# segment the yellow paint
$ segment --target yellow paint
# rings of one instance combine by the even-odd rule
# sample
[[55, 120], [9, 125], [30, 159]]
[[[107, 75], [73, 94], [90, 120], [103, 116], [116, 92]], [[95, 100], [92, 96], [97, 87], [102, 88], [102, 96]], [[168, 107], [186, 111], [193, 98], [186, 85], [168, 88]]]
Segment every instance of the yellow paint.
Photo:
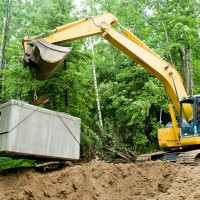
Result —
[[180, 146], [179, 140], [177, 140], [175, 135], [176, 135], [174, 131], [174, 128], [172, 127], [168, 128], [164, 128], [158, 129], [158, 138], [159, 146], [162, 148], [175, 147]]

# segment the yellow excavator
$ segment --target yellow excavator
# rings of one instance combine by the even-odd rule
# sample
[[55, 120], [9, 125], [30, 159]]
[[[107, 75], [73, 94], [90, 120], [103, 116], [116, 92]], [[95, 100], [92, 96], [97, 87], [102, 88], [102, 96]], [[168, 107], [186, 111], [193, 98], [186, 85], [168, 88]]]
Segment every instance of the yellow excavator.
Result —
[[[65, 59], [71, 48], [58, 46], [53, 43], [61, 43], [73, 41], [92, 36], [99, 35], [101, 36], [141, 66], [158, 79], [164, 86], [170, 98], [172, 103], [169, 104], [169, 111], [172, 122], [165, 127], [158, 130], [158, 138], [159, 146], [165, 151], [142, 155], [137, 158], [137, 161], [142, 161], [160, 159], [168, 160], [180, 163], [192, 165], [198, 165], [198, 160], [200, 153], [200, 122], [198, 116], [198, 108], [200, 105], [200, 95], [188, 96], [184, 87], [182, 79], [176, 68], [164, 60], [127, 29], [122, 26], [114, 15], [110, 13], [108, 13], [98, 16], [85, 18], [56, 28], [47, 33], [32, 37], [23, 38], [24, 56], [24, 64], [30, 68], [34, 77], [39, 80], [45, 79], [51, 75], [61, 62]], [[177, 121], [175, 113], [175, 109], [179, 115]]]

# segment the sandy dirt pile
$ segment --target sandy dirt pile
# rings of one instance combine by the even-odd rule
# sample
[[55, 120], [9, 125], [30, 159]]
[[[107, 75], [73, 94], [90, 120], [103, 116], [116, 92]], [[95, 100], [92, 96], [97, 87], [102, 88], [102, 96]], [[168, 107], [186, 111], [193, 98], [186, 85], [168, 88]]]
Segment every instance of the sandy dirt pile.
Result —
[[25, 169], [15, 170], [3, 175], [0, 175], [0, 199], [19, 200], [35, 200], [48, 199], [87, 200], [165, 200], [174, 199], [179, 200], [196, 199], [200, 199], [200, 167], [196, 167], [184, 166], [167, 162], [158, 161], [154, 162], [149, 162], [138, 164], [133, 163], [129, 164], [116, 164], [106, 163], [102, 161], [94, 160], [88, 163], [65, 168], [57, 171], [49, 172], [36, 172], [32, 169]]

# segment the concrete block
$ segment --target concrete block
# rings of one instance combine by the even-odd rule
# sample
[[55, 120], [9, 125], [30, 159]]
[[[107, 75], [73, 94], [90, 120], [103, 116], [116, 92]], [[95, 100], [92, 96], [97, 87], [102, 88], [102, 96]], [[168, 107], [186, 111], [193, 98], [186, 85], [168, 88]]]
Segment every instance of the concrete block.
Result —
[[0, 105], [0, 155], [4, 156], [33, 157], [53, 159], [60, 160], [75, 160], [79, 159], [80, 153], [80, 130], [81, 120], [65, 113], [57, 112], [46, 109], [39, 107], [34, 106], [22, 101], [12, 100]]

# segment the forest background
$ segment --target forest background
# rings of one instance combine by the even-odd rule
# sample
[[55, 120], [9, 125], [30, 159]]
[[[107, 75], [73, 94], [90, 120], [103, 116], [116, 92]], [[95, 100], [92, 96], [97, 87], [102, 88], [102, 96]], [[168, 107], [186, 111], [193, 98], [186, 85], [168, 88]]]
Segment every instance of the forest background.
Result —
[[[104, 149], [135, 151], [142, 153], [158, 150], [157, 133], [158, 128], [167, 124], [170, 120], [167, 106], [169, 99], [162, 84], [141, 67], [102, 38], [96, 36], [91, 39], [83, 39], [63, 45], [74, 47], [64, 63], [57, 69], [53, 75], [44, 81], [36, 81], [37, 93], [40, 99], [50, 98], [52, 105], [44, 105], [44, 107], [58, 111], [65, 112], [81, 118], [82, 122], [81, 139], [81, 154], [87, 157], [99, 156], [104, 157]], [[33, 36], [79, 19], [109, 12], [113, 13], [123, 26], [127, 28], [154, 51], [167, 61], [175, 66], [182, 76], [184, 84], [189, 95], [200, 93], [200, 86], [199, 82], [200, 76], [200, 0], [100, 0], [78, 0], [0, 0], [0, 7], [0, 101], [4, 102], [10, 99], [18, 99], [29, 102], [33, 101], [35, 84], [28, 69], [23, 67], [23, 54], [22, 39], [26, 36]], [[99, 99], [101, 104], [102, 126], [99, 120], [97, 105], [97, 98], [94, 83], [93, 66], [96, 70], [95, 75], [97, 79]], [[162, 107], [162, 123], [160, 123], [160, 111]]]

